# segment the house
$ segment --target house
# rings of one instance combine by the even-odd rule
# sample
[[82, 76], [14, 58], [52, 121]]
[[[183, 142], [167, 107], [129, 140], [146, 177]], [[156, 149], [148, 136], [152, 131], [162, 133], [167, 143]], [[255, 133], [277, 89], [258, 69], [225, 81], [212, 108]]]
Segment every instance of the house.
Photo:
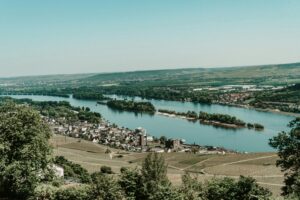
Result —
[[153, 136], [148, 136], [146, 137], [148, 142], [153, 142], [154, 138], [153, 140]]
[[172, 145], [173, 149], [177, 149], [175, 150], [181, 149], [181, 143], [179, 139], [173, 139], [172, 141]]
[[164, 149], [156, 147], [154, 148], [153, 148], [149, 151], [159, 153], [164, 153], [165, 152]]
[[59, 177], [64, 177], [64, 169], [61, 167], [57, 165], [53, 165], [53, 169], [56, 176]]
[[138, 146], [143, 146], [141, 147], [146, 146], [147, 146], [147, 140], [145, 135], [141, 134], [139, 134], [138, 137]]

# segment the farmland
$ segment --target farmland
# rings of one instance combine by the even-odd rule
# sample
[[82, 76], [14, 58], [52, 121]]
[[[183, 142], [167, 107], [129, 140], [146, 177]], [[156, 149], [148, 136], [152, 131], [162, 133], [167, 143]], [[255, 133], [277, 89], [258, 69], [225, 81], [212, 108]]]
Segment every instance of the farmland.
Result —
[[[277, 157], [275, 153], [263, 153], [241, 154], [213, 155], [206, 155], [187, 153], [165, 153], [164, 156], [168, 166], [168, 176], [174, 185], [179, 185], [181, 182], [181, 176], [186, 171], [198, 176], [199, 180], [205, 181], [215, 177], [222, 177], [226, 176], [234, 178], [237, 178], [241, 175], [254, 177], [261, 185], [268, 188], [273, 192], [274, 196], [278, 197], [279, 195], [283, 180], [283, 174], [275, 165]], [[120, 150], [110, 149], [114, 158], [111, 159], [109, 155], [105, 153], [108, 147], [90, 142], [73, 138], [66, 137], [59, 135], [55, 135], [51, 138], [50, 142], [54, 148], [54, 154], [64, 156], [69, 160], [79, 164], [85, 168], [91, 173], [99, 170], [102, 165], [110, 166], [115, 173], [119, 173], [121, 167], [139, 167], [147, 153], [130, 153]]]

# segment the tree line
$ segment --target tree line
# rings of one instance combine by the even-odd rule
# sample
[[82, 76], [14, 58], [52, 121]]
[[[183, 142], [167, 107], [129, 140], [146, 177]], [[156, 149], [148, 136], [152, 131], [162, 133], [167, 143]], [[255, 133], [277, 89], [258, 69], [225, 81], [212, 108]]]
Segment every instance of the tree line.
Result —
[[130, 100], [111, 100], [107, 102], [107, 106], [111, 108], [120, 110], [136, 112], [142, 112], [151, 113], [155, 113], [156, 110], [154, 106], [151, 102], [137, 102]]
[[66, 119], [70, 123], [78, 121], [86, 121], [90, 123], [98, 123], [100, 122], [102, 117], [100, 113], [94, 112], [91, 111], [90, 108], [86, 107], [77, 107], [71, 106], [70, 102], [64, 101], [34, 101], [30, 99], [15, 99], [8, 97], [0, 97], [0, 102], [11, 101], [18, 104], [25, 104], [29, 105], [36, 110], [40, 112], [41, 115], [55, 119], [62, 118]]
[[246, 127], [246, 126], [250, 129], [255, 128], [253, 129], [260, 130], [264, 129], [264, 126], [258, 123], [253, 123], [255, 124], [249, 123], [246, 124], [243, 120], [241, 120], [233, 116], [227, 114], [209, 113], [201, 111], [200, 112], [198, 115], [195, 111], [182, 112], [178, 112], [171, 110], [162, 109], [158, 109], [159, 112], [173, 115], [182, 116], [196, 120], [199, 120], [205, 122], [219, 122], [225, 124], [230, 124], [235, 125], [241, 127]]

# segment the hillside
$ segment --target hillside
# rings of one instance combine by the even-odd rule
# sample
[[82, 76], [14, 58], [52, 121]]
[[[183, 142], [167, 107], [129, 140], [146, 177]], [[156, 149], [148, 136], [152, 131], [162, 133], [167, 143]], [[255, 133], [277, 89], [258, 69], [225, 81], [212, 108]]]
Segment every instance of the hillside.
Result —
[[0, 78], [0, 84], [18, 85], [20, 86], [29, 85], [34, 86], [46, 84], [51, 84], [50, 86], [60, 85], [62, 86], [94, 86], [96, 85], [101, 86], [109, 84], [119, 84], [124, 85], [131, 84], [137, 84], [141, 86], [193, 86], [208, 85], [212, 86], [228, 84], [262, 84], [266, 85], [270, 84], [275, 85], [280, 85], [288, 83], [295, 83], [300, 82], [300, 63], [293, 63], [287, 64], [253, 66], [235, 67], [213, 68], [195, 68], [179, 69], [157, 70], [122, 72], [109, 73], [89, 74], [58, 75], [40, 76], [17, 77], [9, 78]]
[[138, 83], [144, 85], [158, 85], [163, 86], [170, 85], [213, 85], [236, 84], [271, 84], [275, 85], [282, 84], [300, 82], [300, 63], [294, 63], [292, 64], [266, 65], [260, 66], [238, 67], [216, 68], [201, 68], [179, 69], [163, 70], [143, 71], [112, 73], [99, 74], [82, 79], [80, 80], [85, 83], [95, 83], [99, 84], [108, 83], [118, 83], [122, 82], [129, 83]]
[[[215, 177], [228, 177], [237, 178], [241, 175], [255, 177], [259, 184], [270, 189], [273, 193], [274, 197], [278, 198], [280, 194], [280, 189], [283, 184], [283, 173], [275, 165], [277, 157], [274, 153], [233, 154], [221, 155], [212, 155], [184, 153], [165, 153], [164, 156], [168, 165], [168, 177], [173, 184], [178, 185], [181, 183], [181, 177], [186, 171], [198, 175], [199, 180], [204, 181], [209, 180]], [[105, 153], [107, 146], [105, 146], [82, 140], [66, 137], [58, 135], [54, 135], [51, 139], [50, 142], [54, 148], [55, 155], [67, 157], [65, 158], [80, 165], [86, 169], [91, 173], [99, 170], [101, 166], [110, 166], [115, 173], [120, 173], [120, 167], [127, 167], [134, 168], [140, 166], [147, 153], [142, 153], [126, 152], [111, 148], [109, 149], [113, 152], [114, 158], [110, 159], [109, 155]]]

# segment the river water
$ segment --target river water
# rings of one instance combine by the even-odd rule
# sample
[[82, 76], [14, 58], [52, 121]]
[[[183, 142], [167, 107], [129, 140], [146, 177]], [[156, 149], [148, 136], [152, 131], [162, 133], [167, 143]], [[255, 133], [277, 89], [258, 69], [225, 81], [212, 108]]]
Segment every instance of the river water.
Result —
[[[14, 98], [29, 98], [36, 101], [68, 101], [72, 106], [88, 107], [95, 112], [99, 112], [107, 120], [120, 126], [127, 127], [133, 129], [138, 127], [142, 127], [146, 129], [148, 134], [159, 137], [163, 135], [169, 138], [178, 138], [185, 139], [187, 143], [195, 143], [201, 145], [207, 145], [223, 147], [234, 150], [248, 152], [264, 152], [275, 151], [268, 144], [269, 139], [281, 131], [286, 131], [290, 129], [287, 126], [288, 122], [294, 119], [294, 117], [275, 113], [258, 111], [251, 109], [242, 108], [220, 105], [211, 105], [196, 103], [159, 100], [148, 100], [158, 109], [165, 109], [185, 112], [189, 110], [198, 112], [202, 111], [212, 113], [219, 113], [232, 115], [246, 122], [263, 124], [265, 128], [263, 131], [248, 130], [247, 128], [241, 129], [230, 129], [218, 128], [208, 125], [204, 125], [197, 122], [191, 122], [184, 119], [176, 118], [172, 118], [160, 115], [136, 114], [131, 112], [117, 111], [109, 108], [105, 105], [96, 105], [96, 101], [84, 100], [78, 100], [71, 97], [69, 98], [42, 96], [20, 95], [10, 95]], [[111, 97], [121, 99], [126, 97], [111, 95]], [[134, 100], [139, 101], [143, 101], [139, 97], [135, 97]]]

